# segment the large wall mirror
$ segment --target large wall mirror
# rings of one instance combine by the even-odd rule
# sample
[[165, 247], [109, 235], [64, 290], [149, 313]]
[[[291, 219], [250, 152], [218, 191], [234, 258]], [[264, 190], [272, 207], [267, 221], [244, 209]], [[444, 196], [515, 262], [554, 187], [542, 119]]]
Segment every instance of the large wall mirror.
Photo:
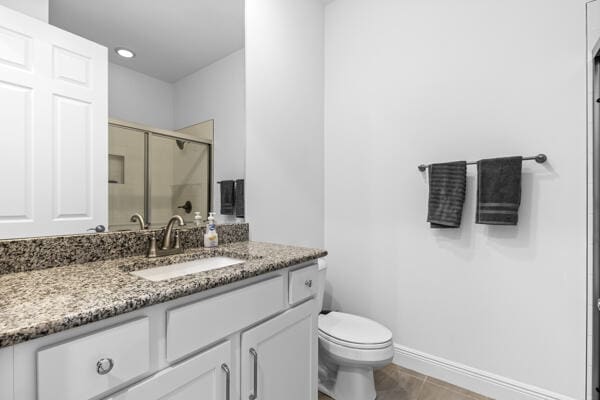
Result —
[[[106, 46], [109, 52], [109, 138], [108, 221], [110, 230], [135, 229], [137, 224], [131, 221], [131, 215], [138, 213], [152, 226], [164, 225], [172, 215], [179, 214], [188, 222], [192, 222], [197, 211], [205, 219], [210, 211], [220, 212], [220, 193], [218, 181], [244, 178], [244, 0], [180, 0], [175, 8], [169, 0], [145, 1], [50, 0], [50, 24]], [[236, 221], [236, 214], [218, 215], [220, 221]]]
[[[106, 47], [108, 51], [108, 118], [106, 122], [108, 144], [95, 161], [103, 172], [107, 168], [106, 187], [99, 191], [84, 187], [82, 198], [69, 199], [68, 177], [78, 175], [77, 186], [92, 185], [76, 165], [85, 165], [85, 158], [99, 148], [91, 139], [78, 134], [78, 129], [105, 119], [103, 113], [85, 114], [86, 102], [71, 101], [69, 96], [61, 95], [65, 110], [59, 147], [53, 164], [61, 168], [61, 189], [52, 188], [53, 182], [48, 183], [48, 192], [57, 193], [52, 201], [64, 208], [64, 219], [57, 210], [43, 225], [33, 223], [40, 197], [38, 188], [23, 186], [22, 193], [34, 192], [32, 205], [16, 196], [5, 199], [0, 212], [8, 222], [4, 231], [0, 228], [0, 239], [55, 234], [80, 234], [102, 222], [109, 231], [140, 229], [139, 222], [132, 222], [132, 216], [139, 213], [151, 227], [163, 226], [174, 213], [193, 223], [197, 212], [206, 220], [209, 211], [216, 211], [218, 222], [239, 222], [244, 215], [229, 206], [222, 208], [219, 183], [244, 179], [245, 122], [244, 0], [179, 0], [176, 7], [169, 0], [49, 0], [49, 24]], [[105, 67], [105, 60], [100, 64], [67, 42], [66, 49], [50, 41], [49, 62], [54, 63], [54, 75], [47, 79], [63, 79], [59, 84], [73, 87], [73, 93], [78, 93], [78, 85], [92, 91], [97, 84], [107, 85], [94, 74]], [[105, 201], [100, 221], [89, 210]], [[70, 125], [68, 112], [75, 116], [84, 116]], [[37, 157], [23, 150], [18, 159]], [[17, 97], [12, 91], [7, 96], [8, 105]], [[61, 220], [62, 225], [55, 229], [51, 226]], [[68, 162], [61, 163], [61, 156], [68, 156]], [[35, 38], [43, 44], [45, 38]], [[91, 122], [84, 119], [91, 114]], [[69, 225], [71, 220], [79, 223]]]
[[[194, 219], [197, 214], [205, 218], [212, 209], [212, 167], [214, 132], [214, 119], [193, 125], [176, 132], [110, 119], [109, 124], [108, 175], [108, 213], [110, 230], [127, 230], [152, 226], [164, 226], [173, 215], [181, 215], [187, 223], [197, 222]], [[137, 214], [142, 217], [131, 218]]]

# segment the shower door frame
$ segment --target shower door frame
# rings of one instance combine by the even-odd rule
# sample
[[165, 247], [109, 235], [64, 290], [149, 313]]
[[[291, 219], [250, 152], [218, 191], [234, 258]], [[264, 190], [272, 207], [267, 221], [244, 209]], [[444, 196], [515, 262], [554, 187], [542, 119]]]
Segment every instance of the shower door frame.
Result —
[[600, 393], [598, 388], [600, 387], [600, 172], [600, 127], [600, 84], [600, 41], [597, 42], [592, 51], [591, 75], [592, 87], [592, 97], [588, 97], [588, 101], [592, 102], [591, 115], [593, 124], [592, 139], [592, 170], [589, 176], [593, 185], [593, 202], [592, 206], [593, 214], [592, 218], [593, 222], [592, 279], [592, 320], [587, 322], [592, 325], [592, 348], [588, 350], [588, 357], [591, 357], [592, 364], [591, 377], [591, 395], [594, 400], [600, 399]]
[[209, 140], [189, 135], [184, 133], [157, 128], [133, 122], [125, 121], [113, 118], [109, 118], [109, 126], [113, 126], [134, 131], [144, 135], [144, 152], [145, 156], [144, 175], [144, 218], [146, 218], [148, 224], [152, 224], [152, 214], [150, 204], [151, 185], [150, 172], [153, 165], [151, 161], [152, 157], [150, 149], [151, 141], [152, 137], [155, 136], [199, 144], [209, 145], [209, 161], [208, 172], [209, 176], [207, 188], [208, 188], [208, 205], [209, 211], [212, 210], [214, 194], [213, 192], [214, 184], [214, 178], [213, 174], [214, 168], [214, 135], [213, 140]]

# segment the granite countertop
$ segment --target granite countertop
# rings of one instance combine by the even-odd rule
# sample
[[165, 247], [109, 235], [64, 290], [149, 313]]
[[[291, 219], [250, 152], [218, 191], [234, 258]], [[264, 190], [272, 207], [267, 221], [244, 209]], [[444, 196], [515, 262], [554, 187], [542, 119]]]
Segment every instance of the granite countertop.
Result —
[[[215, 249], [194, 248], [178, 255], [154, 259], [150, 259], [140, 256], [78, 264], [31, 271], [0, 275], [0, 348], [5, 347], [136, 310], [148, 306], [164, 302], [326, 256], [327, 252], [323, 250], [255, 242], [237, 242], [220, 246]], [[150, 281], [125, 272], [133, 270], [188, 261], [215, 255], [246, 259], [244, 263], [158, 282]]]

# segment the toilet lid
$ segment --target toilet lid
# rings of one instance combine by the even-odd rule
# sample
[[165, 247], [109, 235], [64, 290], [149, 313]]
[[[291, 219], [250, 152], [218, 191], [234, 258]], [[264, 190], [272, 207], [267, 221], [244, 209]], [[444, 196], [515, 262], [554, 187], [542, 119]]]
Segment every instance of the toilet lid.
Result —
[[355, 315], [338, 312], [331, 312], [328, 314], [323, 314], [319, 315], [318, 327], [320, 331], [334, 338], [344, 342], [360, 344], [379, 344], [391, 341], [392, 337], [391, 331], [382, 325], [369, 319]]

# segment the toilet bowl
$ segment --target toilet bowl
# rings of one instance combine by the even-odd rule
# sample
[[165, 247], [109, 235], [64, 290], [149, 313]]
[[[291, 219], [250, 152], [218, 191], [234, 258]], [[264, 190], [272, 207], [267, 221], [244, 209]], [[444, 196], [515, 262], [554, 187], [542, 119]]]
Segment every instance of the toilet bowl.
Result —
[[[336, 400], [374, 400], [376, 396], [373, 374], [373, 369], [387, 365], [392, 361], [394, 351], [391, 331], [379, 323], [363, 317], [346, 313], [334, 311], [320, 314], [318, 323], [319, 361], [319, 390]], [[319, 306], [324, 294], [326, 263], [320, 260], [319, 265]]]

